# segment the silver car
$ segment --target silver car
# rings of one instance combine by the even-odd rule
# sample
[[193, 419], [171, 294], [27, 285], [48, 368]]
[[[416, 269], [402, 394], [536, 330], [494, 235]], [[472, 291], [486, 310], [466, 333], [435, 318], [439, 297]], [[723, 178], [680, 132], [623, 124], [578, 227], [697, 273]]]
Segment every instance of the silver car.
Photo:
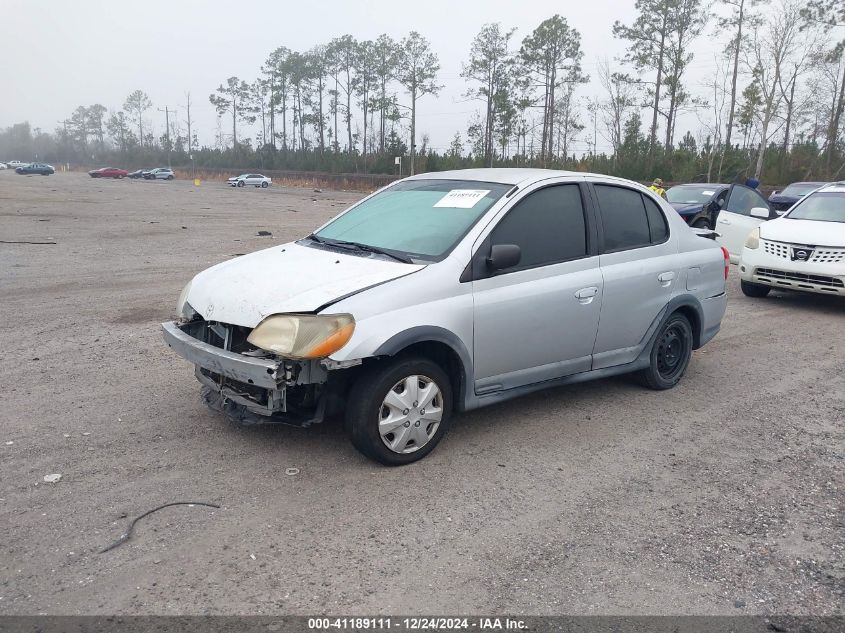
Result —
[[713, 241], [695, 233], [667, 203], [637, 183], [607, 176], [531, 169], [482, 169], [421, 174], [395, 183], [367, 197], [305, 238], [221, 263], [194, 276], [178, 299], [179, 320], [162, 324], [166, 343], [193, 364], [208, 405], [244, 423], [277, 421], [306, 426], [342, 411], [352, 443], [364, 454], [386, 465], [408, 464], [429, 454], [445, 434], [455, 412], [491, 405], [544, 388], [634, 371], [652, 389], [670, 389], [682, 378], [693, 352], [717, 335], [726, 306], [727, 253]]

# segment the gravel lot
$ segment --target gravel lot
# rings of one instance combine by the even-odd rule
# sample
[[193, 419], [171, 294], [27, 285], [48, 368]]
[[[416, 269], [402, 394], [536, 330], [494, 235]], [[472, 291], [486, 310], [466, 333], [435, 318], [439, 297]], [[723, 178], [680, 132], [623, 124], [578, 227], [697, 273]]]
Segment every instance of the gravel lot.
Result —
[[[624, 378], [560, 388], [459, 416], [451, 434], [425, 461], [400, 469], [380, 468], [354, 451], [337, 422], [304, 430], [282, 427], [236, 428], [204, 409], [191, 368], [163, 345], [157, 324], [171, 316], [180, 290], [189, 277], [211, 264], [306, 234], [361, 195], [296, 189], [231, 189], [220, 183], [98, 181], [81, 174], [25, 177], [0, 172], [0, 241], [55, 241], [49, 245], [0, 243], [0, 420], [0, 614], [387, 613], [644, 614], [841, 614], [845, 587], [845, 450], [845, 300], [778, 293], [759, 301], [743, 297], [734, 270], [722, 333], [694, 357], [683, 383], [670, 392], [648, 392]], [[174, 500], [219, 503], [219, 510], [175, 506], [141, 520], [131, 541], [105, 554], [96, 553], [119, 537], [132, 517]], [[51, 473], [63, 474], [56, 485], [42, 482]]]

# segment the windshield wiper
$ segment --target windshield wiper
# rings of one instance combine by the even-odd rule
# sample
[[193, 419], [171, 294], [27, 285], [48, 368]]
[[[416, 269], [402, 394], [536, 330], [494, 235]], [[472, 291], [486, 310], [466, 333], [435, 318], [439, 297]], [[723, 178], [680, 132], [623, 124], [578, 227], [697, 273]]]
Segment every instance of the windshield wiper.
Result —
[[409, 256], [393, 252], [389, 250], [356, 242], [350, 241], [319, 237], [314, 234], [310, 234], [307, 238], [319, 243], [337, 246], [351, 250], [355, 250], [385, 255], [401, 262], [406, 263], [413, 263], [413, 261]]

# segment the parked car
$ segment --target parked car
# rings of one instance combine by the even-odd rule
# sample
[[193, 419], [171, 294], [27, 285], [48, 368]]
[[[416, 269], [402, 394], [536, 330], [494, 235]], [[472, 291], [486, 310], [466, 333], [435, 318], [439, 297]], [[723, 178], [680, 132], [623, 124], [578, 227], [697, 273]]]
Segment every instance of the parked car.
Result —
[[27, 165], [29, 163], [25, 163], [18, 160], [12, 160], [7, 163], [8, 167], [14, 169]]
[[770, 196], [768, 201], [772, 209], [780, 215], [784, 213], [805, 195], [821, 187], [828, 183], [822, 182], [799, 182], [788, 185], [782, 192], [774, 191]]
[[143, 178], [143, 173], [151, 171], [148, 169], [139, 169], [128, 173], [127, 176], [128, 178], [133, 179]]
[[174, 172], [169, 168], [156, 168], [151, 170], [142, 172], [142, 177], [145, 179], [157, 179], [174, 180]]
[[119, 179], [128, 176], [128, 172], [122, 169], [111, 167], [107, 167], [89, 171], [89, 175], [93, 178], [112, 178]]
[[280, 421], [305, 427], [343, 410], [352, 443], [368, 457], [388, 465], [408, 464], [429, 454], [446, 432], [453, 413], [493, 404], [547, 387], [635, 371], [650, 389], [669, 389], [681, 380], [693, 352], [717, 335], [726, 306], [727, 252], [689, 229], [669, 205], [638, 183], [606, 176], [528, 169], [481, 169], [420, 174], [397, 182], [369, 196], [306, 237], [218, 264], [196, 275], [183, 290], [176, 305], [180, 320], [162, 324], [165, 341], [176, 353], [194, 364], [207, 404], [241, 421]]
[[739, 265], [742, 291], [749, 297], [764, 297], [774, 288], [845, 296], [845, 181], [826, 185], [804, 197], [782, 216], [755, 228], [746, 239]]
[[0, 170], [5, 170], [7, 169], [7, 165], [4, 163], [0, 162]]
[[729, 253], [732, 262], [738, 262], [746, 238], [752, 230], [765, 221], [778, 217], [758, 191], [742, 184], [732, 184], [728, 190], [725, 204], [718, 215], [716, 230], [718, 234], [717, 241], [725, 247]]
[[38, 174], [46, 176], [47, 175], [51, 175], [55, 173], [54, 167], [45, 163], [32, 163], [16, 168], [15, 173], [27, 175]]
[[243, 187], [247, 185], [252, 185], [256, 187], [267, 188], [272, 184], [272, 179], [261, 174], [242, 174], [242, 175], [234, 177], [228, 179], [228, 184], [231, 186]]
[[683, 184], [674, 186], [666, 191], [667, 200], [687, 224], [695, 228], [708, 229], [715, 229], [718, 215], [725, 202], [730, 185], [705, 183], [701, 184]]

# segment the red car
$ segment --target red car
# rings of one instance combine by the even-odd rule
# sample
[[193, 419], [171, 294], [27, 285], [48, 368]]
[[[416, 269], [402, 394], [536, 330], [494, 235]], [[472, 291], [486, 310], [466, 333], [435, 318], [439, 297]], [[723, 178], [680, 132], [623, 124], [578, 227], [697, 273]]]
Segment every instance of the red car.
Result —
[[129, 173], [125, 170], [111, 167], [106, 167], [100, 169], [89, 171], [89, 175], [93, 178], [113, 178], [117, 179], [126, 177]]

